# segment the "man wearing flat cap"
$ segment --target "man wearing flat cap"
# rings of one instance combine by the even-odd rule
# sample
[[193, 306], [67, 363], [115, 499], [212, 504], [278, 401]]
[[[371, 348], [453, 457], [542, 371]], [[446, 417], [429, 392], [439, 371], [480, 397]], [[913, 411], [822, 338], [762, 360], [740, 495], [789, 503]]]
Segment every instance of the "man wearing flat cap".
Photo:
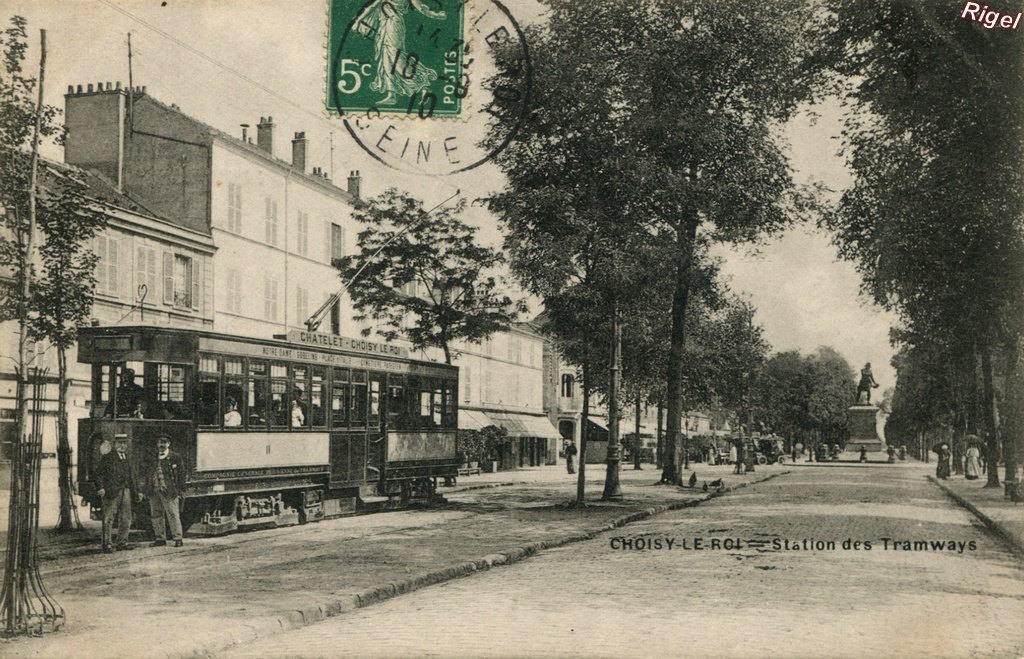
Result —
[[186, 486], [186, 470], [182, 457], [170, 450], [171, 440], [168, 435], [161, 434], [156, 437], [156, 451], [146, 460], [143, 472], [143, 487], [149, 500], [152, 525], [155, 537], [153, 546], [163, 546], [167, 544], [166, 527], [169, 523], [171, 536], [176, 547], [182, 547], [182, 528], [180, 518], [180, 502]]

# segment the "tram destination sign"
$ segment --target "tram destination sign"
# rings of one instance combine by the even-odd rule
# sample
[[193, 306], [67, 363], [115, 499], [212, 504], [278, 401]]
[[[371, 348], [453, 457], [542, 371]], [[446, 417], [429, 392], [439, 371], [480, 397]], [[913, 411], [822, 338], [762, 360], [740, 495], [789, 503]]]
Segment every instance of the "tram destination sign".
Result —
[[369, 354], [402, 358], [409, 358], [409, 351], [403, 347], [366, 339], [339, 336], [321, 333], [298, 330], [290, 330], [286, 335], [286, 340], [291, 343], [338, 349]]

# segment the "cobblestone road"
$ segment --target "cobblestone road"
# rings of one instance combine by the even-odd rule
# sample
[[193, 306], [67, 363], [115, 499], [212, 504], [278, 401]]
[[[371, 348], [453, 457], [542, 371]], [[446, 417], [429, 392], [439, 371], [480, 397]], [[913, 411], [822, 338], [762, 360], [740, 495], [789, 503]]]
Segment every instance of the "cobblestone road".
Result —
[[[527, 561], [427, 589], [224, 653], [224, 657], [331, 656], [492, 656], [883, 657], [1018, 657], [1024, 655], [1024, 575], [1021, 562], [924, 478], [924, 470], [913, 466], [867, 468], [812, 466], [686, 510], [663, 514], [587, 541], [546, 552]], [[661, 548], [636, 550], [640, 540], [659, 541]], [[952, 544], [953, 549], [940, 549], [932, 542]]]

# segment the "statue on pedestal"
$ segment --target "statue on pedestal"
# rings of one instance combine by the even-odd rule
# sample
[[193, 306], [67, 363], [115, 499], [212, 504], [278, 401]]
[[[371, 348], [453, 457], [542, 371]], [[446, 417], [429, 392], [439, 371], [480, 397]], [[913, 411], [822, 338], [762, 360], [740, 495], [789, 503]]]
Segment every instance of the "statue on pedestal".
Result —
[[874, 380], [870, 363], [866, 363], [864, 367], [861, 371], [861, 378], [857, 390], [856, 404], [862, 404], [866, 405], [870, 404], [871, 389], [879, 387], [878, 383]]

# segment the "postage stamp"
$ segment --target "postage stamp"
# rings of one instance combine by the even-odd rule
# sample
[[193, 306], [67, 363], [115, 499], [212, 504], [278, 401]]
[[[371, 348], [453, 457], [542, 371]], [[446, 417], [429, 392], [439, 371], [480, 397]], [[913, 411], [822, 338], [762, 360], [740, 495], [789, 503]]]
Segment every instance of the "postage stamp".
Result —
[[326, 107], [329, 113], [339, 116], [350, 135], [367, 154], [389, 167], [427, 176], [445, 175], [471, 169], [489, 160], [510, 142], [527, 115], [532, 77], [529, 54], [523, 30], [500, 0], [329, 0]]
[[465, 0], [373, 0], [363, 3], [349, 0], [331, 2], [328, 33], [328, 110], [348, 114], [366, 112], [373, 108], [384, 114], [428, 115], [442, 117], [459, 115], [464, 97], [463, 74]]

